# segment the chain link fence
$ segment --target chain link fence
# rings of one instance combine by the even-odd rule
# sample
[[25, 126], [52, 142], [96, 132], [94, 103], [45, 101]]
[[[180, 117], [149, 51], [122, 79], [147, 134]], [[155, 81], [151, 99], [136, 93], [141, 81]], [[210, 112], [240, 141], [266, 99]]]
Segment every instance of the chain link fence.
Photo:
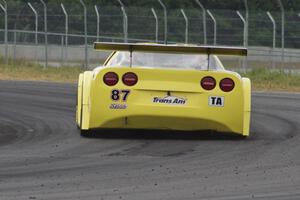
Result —
[[[168, 43], [191, 43], [201, 45], [251, 46], [248, 61], [249, 65], [256, 60], [260, 62], [267, 62], [264, 66], [271, 67], [284, 65], [292, 68], [297, 67], [300, 60], [300, 54], [297, 50], [300, 46], [300, 15], [295, 11], [285, 11], [283, 20], [281, 10], [270, 9], [269, 15], [267, 11], [254, 11], [219, 9], [204, 9], [206, 15], [204, 19], [203, 11], [200, 7], [172, 9], [167, 9], [166, 17], [163, 9], [159, 4], [153, 7], [138, 7], [119, 5], [121, 6], [103, 6], [81, 3], [73, 4], [53, 2], [44, 5], [39, 1], [5, 5], [0, 1], [1, 5], [0, 22], [0, 54], [3, 58], [3, 62], [13, 63], [17, 59], [25, 59], [44, 64], [47, 68], [48, 62], [55, 66], [68, 65], [94, 66], [106, 56], [93, 51], [93, 45], [94, 41], [131, 42], [158, 42], [163, 43], [166, 37]], [[87, 12], [85, 21], [84, 11], [85, 7]], [[48, 11], [46, 17], [43, 9]], [[164, 34], [167, 29], [167, 35]]]

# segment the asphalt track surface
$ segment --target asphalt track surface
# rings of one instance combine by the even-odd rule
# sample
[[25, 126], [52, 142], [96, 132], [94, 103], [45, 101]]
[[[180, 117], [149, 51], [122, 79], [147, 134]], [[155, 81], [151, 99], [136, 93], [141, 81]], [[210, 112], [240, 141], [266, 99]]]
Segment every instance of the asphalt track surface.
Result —
[[82, 138], [75, 124], [76, 85], [30, 82], [0, 81], [0, 200], [50, 199], [61, 200], [71, 199], [98, 200], [103, 199], [154, 200], [158, 199], [169, 200], [209, 199], [216, 200], [271, 199], [300, 200], [300, 94], [274, 93], [254, 93], [251, 131], [252, 135], [249, 139], [243, 139], [212, 133], [195, 133], [144, 131], [123, 131], [99, 133], [93, 138]]

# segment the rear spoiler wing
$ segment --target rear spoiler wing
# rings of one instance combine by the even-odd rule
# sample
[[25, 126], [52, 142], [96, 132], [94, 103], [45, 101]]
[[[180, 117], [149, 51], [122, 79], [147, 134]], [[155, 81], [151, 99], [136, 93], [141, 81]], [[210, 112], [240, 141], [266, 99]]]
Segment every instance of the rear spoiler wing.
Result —
[[217, 46], [209, 46], [177, 45], [173, 45], [167, 44], [169, 45], [161, 44], [156, 44], [122, 43], [113, 43], [99, 42], [95, 42], [94, 45], [94, 49], [96, 50], [109, 51], [127, 51], [131, 53], [135, 51], [145, 52], [170, 53], [176, 53], [193, 54], [222, 55], [243, 56], [247, 56], [248, 52], [246, 48], [227, 47]]

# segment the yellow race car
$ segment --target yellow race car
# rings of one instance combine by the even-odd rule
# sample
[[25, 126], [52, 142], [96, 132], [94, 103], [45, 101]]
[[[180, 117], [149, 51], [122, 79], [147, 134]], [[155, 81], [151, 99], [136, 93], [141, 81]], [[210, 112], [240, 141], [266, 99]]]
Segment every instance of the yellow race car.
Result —
[[202, 130], [211, 130], [219, 132], [226, 132], [235, 133], [245, 137], [249, 135], [251, 104], [251, 84], [249, 78], [243, 78], [237, 73], [225, 70], [217, 55], [224, 55], [247, 56], [247, 49], [240, 48], [176, 45], [108, 43], [94, 43], [95, 50], [114, 51], [105, 62], [103, 66], [96, 68], [92, 71], [87, 71], [79, 75], [76, 121], [82, 135], [87, 136], [95, 129], [159, 129], [193, 131]]

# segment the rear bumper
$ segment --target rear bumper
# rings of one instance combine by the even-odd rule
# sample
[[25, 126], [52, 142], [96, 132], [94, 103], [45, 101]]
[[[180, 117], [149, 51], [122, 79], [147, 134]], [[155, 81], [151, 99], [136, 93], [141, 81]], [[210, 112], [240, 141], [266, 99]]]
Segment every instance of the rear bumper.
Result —
[[192, 131], [211, 130], [221, 132], [227, 132], [236, 133], [241, 135], [245, 135], [244, 131], [244, 118], [245, 114], [242, 110], [234, 113], [228, 109], [220, 108], [209, 108], [205, 105], [203, 108], [187, 107], [154, 106], [136, 105], [133, 107], [129, 107], [124, 110], [111, 110], [102, 108], [102, 113], [97, 112], [91, 115], [90, 122], [90, 129], [108, 128], [127, 129], [146, 129], [169, 130]]
[[97, 128], [119, 128], [124, 129], [146, 129], [169, 130], [192, 131], [203, 130], [211, 130], [223, 132], [232, 132], [237, 131], [224, 124], [216, 121], [205, 119], [185, 117], [156, 116], [134, 115], [132, 116], [122, 116], [106, 121]]

